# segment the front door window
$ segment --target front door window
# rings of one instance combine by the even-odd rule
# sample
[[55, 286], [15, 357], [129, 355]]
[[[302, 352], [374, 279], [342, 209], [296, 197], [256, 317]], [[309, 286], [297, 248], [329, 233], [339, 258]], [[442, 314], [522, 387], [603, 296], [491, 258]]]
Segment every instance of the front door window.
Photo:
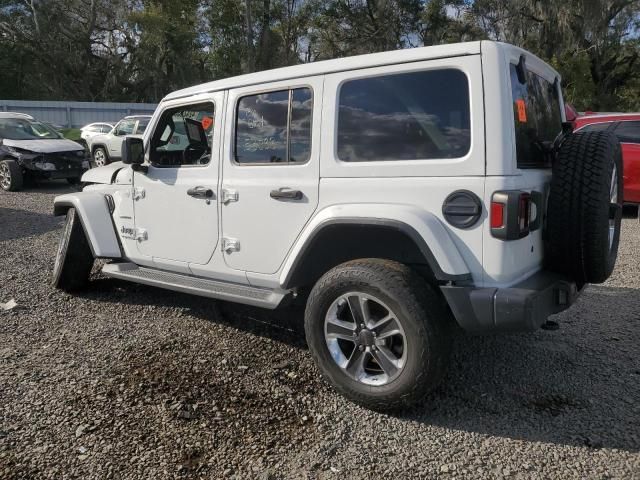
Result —
[[115, 135], [120, 136], [129, 135], [133, 134], [134, 129], [135, 125], [135, 120], [122, 120], [117, 126], [115, 130]]
[[215, 113], [213, 104], [209, 103], [188, 106], [169, 109], [163, 113], [152, 137], [149, 158], [151, 165], [158, 167], [167, 167], [198, 166], [207, 165], [210, 161], [211, 153], [212, 135], [215, 123]]

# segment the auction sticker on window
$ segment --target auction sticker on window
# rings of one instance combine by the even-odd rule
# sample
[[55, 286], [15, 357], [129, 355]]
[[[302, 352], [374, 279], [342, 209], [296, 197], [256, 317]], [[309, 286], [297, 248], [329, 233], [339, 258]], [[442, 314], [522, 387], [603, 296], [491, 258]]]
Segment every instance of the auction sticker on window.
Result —
[[524, 100], [522, 99], [517, 99], [516, 102], [518, 118], [519, 122], [523, 123], [527, 123], [526, 105]]
[[208, 130], [211, 126], [213, 123], [213, 119], [210, 117], [207, 116], [203, 118], [201, 122], [202, 126], [205, 130]]

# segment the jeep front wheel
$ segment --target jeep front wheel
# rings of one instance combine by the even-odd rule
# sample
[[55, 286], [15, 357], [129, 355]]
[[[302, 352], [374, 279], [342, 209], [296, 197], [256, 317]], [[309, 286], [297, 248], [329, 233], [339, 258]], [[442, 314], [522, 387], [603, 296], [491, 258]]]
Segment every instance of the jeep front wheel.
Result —
[[89, 280], [89, 276], [94, 262], [94, 258], [87, 240], [78, 215], [75, 208], [70, 208], [67, 212], [66, 221], [60, 241], [55, 260], [52, 283], [54, 287], [62, 290], [69, 291], [79, 290], [87, 285]]
[[330, 270], [316, 284], [309, 297], [305, 314], [305, 331], [310, 350], [322, 374], [338, 391], [351, 400], [369, 408], [387, 410], [407, 406], [417, 402], [438, 385], [446, 369], [450, 349], [449, 318], [438, 295], [418, 274], [405, 265], [381, 259], [363, 259], [345, 263]]

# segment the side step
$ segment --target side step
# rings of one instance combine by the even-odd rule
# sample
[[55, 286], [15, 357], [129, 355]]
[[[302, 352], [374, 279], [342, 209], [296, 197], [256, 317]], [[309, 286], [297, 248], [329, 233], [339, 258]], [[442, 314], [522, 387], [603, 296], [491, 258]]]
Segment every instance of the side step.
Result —
[[105, 265], [102, 270], [106, 276], [190, 294], [256, 306], [271, 309], [275, 309], [291, 291], [272, 290], [225, 282], [149, 268], [139, 266], [133, 263], [111, 263]]

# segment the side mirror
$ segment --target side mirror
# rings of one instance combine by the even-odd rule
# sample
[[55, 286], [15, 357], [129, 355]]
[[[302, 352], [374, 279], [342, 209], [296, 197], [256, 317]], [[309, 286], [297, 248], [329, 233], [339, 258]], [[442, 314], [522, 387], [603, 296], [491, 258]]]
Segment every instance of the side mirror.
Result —
[[121, 154], [122, 161], [124, 164], [141, 165], [144, 161], [144, 146], [142, 138], [130, 137], [126, 137], [122, 143]]

